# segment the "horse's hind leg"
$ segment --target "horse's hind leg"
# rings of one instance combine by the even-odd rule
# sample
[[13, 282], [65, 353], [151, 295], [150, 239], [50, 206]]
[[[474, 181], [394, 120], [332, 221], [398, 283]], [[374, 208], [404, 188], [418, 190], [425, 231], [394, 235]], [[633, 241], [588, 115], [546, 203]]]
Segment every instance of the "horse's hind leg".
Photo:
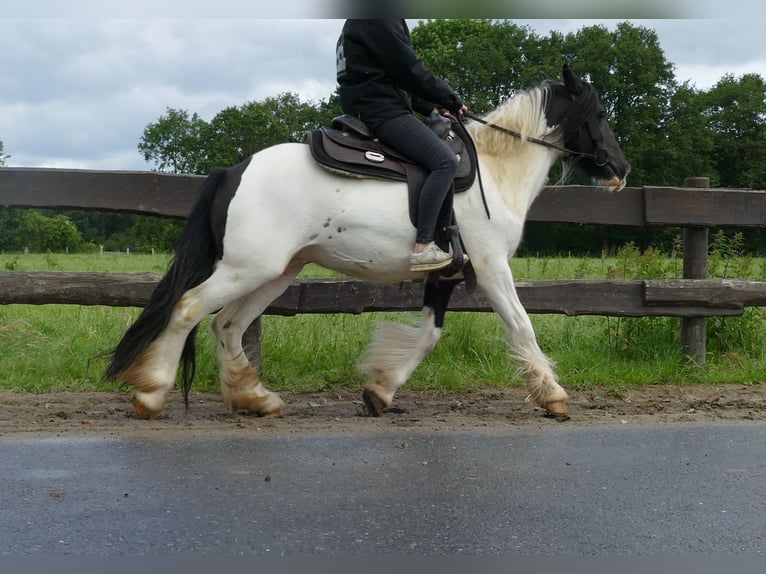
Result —
[[[125, 371], [120, 374], [121, 379], [134, 385], [133, 405], [137, 415], [141, 418], [147, 418], [159, 414], [163, 409], [168, 395], [174, 384], [177, 371], [187, 337], [203, 318], [251, 291], [253, 285], [257, 285], [264, 281], [251, 276], [246, 278], [220, 263], [215, 272], [205, 281], [184, 293], [180, 300], [175, 305], [166, 326], [163, 330]], [[279, 277], [278, 272], [271, 275]]]
[[383, 410], [391, 406], [395, 393], [406, 382], [425, 356], [434, 349], [441, 336], [445, 313], [450, 295], [459, 281], [441, 281], [438, 285], [429, 281], [425, 285], [424, 304], [420, 326], [410, 326], [392, 322], [382, 323], [359, 364], [359, 370], [367, 374], [368, 378], [363, 395], [365, 405], [371, 416], [379, 416]]
[[250, 364], [242, 345], [242, 338], [245, 330], [266, 308], [275, 299], [283, 293], [300, 270], [298, 266], [276, 279], [228, 305], [215, 316], [211, 325], [218, 342], [218, 350], [221, 391], [224, 402], [233, 413], [242, 410], [263, 416], [282, 416], [284, 404], [277, 394], [267, 390], [260, 380], [257, 369]]
[[219, 289], [223, 286], [228, 285], [229, 281], [218, 274], [213, 274], [208, 280], [185, 292], [173, 309], [167, 324], [161, 333], [132, 363], [129, 368], [120, 373], [120, 379], [130, 383], [134, 386], [133, 403], [136, 414], [139, 418], [149, 418], [158, 414], [163, 410], [168, 395], [174, 384], [178, 367], [186, 339], [203, 318], [223, 305], [231, 295]]

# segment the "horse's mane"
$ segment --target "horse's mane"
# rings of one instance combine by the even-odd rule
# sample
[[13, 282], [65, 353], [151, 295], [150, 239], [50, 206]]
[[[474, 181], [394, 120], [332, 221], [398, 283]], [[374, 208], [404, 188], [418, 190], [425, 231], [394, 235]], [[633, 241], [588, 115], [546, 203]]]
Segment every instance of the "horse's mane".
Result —
[[[545, 112], [549, 89], [544, 83], [517, 93], [483, 118], [489, 122], [519, 132], [522, 136], [540, 138], [546, 136], [548, 131]], [[473, 122], [467, 125], [478, 149], [482, 153], [504, 155], [525, 144], [522, 139], [511, 137], [500, 131]]]

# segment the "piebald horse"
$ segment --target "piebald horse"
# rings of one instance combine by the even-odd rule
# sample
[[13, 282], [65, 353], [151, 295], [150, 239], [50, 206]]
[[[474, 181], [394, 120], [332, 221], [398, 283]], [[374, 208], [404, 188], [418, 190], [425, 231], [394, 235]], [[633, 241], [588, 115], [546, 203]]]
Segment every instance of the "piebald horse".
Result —
[[[425, 279], [423, 314], [419, 326], [384, 323], [365, 352], [359, 368], [369, 376], [362, 395], [371, 414], [378, 415], [391, 405], [395, 394], [440, 339], [449, 296], [457, 280], [428, 281], [425, 273], [410, 272], [408, 261], [416, 232], [408, 215], [407, 183], [350, 177], [327, 170], [314, 161], [306, 144], [286, 143], [266, 148], [235, 167], [213, 171], [208, 177], [181, 234], [172, 263], [143, 310], [112, 351], [104, 377], [132, 384], [135, 415], [147, 419], [162, 412], [181, 363], [185, 398], [194, 373], [196, 327], [204, 317], [215, 312], [211, 327], [217, 340], [222, 399], [232, 412], [247, 411], [261, 415], [283, 415], [284, 404], [277, 394], [266, 388], [243, 351], [242, 336], [247, 327], [283, 292], [308, 262], [374, 283]], [[624, 185], [630, 168], [610, 128], [594, 87], [564, 65], [561, 81], [549, 79], [518, 93], [484, 117], [465, 123], [477, 150], [479, 177], [470, 189], [454, 196], [454, 216], [479, 289], [505, 324], [512, 354], [535, 402], [553, 415], [566, 416], [568, 396], [557, 380], [550, 360], [540, 349], [530, 320], [517, 295], [509, 262], [520, 242], [527, 211], [546, 183], [551, 167], [558, 159], [590, 176], [595, 184], [619, 191]]]

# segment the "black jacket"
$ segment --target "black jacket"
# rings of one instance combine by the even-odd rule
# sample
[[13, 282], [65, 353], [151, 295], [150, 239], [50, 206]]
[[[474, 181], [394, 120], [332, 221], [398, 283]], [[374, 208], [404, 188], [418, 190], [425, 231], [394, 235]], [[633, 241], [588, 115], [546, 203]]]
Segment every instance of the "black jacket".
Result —
[[460, 98], [448, 84], [439, 78], [419, 60], [412, 47], [409, 30], [404, 20], [347, 20], [338, 39], [336, 62], [341, 106], [344, 112], [357, 116], [373, 129], [385, 121], [415, 111], [427, 115], [436, 107], [445, 108], [454, 114], [458, 113], [463, 104]]

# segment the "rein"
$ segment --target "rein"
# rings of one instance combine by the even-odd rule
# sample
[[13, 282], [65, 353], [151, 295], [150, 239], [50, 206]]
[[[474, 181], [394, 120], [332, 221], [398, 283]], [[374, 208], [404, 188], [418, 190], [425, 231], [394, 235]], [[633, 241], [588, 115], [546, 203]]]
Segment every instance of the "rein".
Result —
[[463, 115], [473, 120], [509, 135], [546, 147], [554, 149], [576, 157], [575, 161], [585, 158], [593, 159], [596, 165], [602, 166], [606, 164], [608, 160], [608, 154], [603, 150], [606, 153], [592, 153], [578, 152], [557, 144], [529, 136], [523, 136], [520, 132], [489, 122], [478, 116], [466, 111]]
[[[506, 134], [535, 144], [554, 149], [575, 157], [574, 161], [576, 162], [584, 158], [592, 159], [596, 165], [602, 166], [608, 163], [609, 159], [609, 155], [606, 149], [596, 146], [596, 153], [578, 152], [557, 144], [533, 137], [529, 136], [524, 136], [519, 132], [490, 122], [470, 112], [464, 112], [463, 116]], [[477, 172], [481, 196], [487, 219], [491, 219], [488, 206], [484, 192], [484, 188], [477, 162]], [[462, 124], [462, 117], [458, 116], [458, 122]]]

